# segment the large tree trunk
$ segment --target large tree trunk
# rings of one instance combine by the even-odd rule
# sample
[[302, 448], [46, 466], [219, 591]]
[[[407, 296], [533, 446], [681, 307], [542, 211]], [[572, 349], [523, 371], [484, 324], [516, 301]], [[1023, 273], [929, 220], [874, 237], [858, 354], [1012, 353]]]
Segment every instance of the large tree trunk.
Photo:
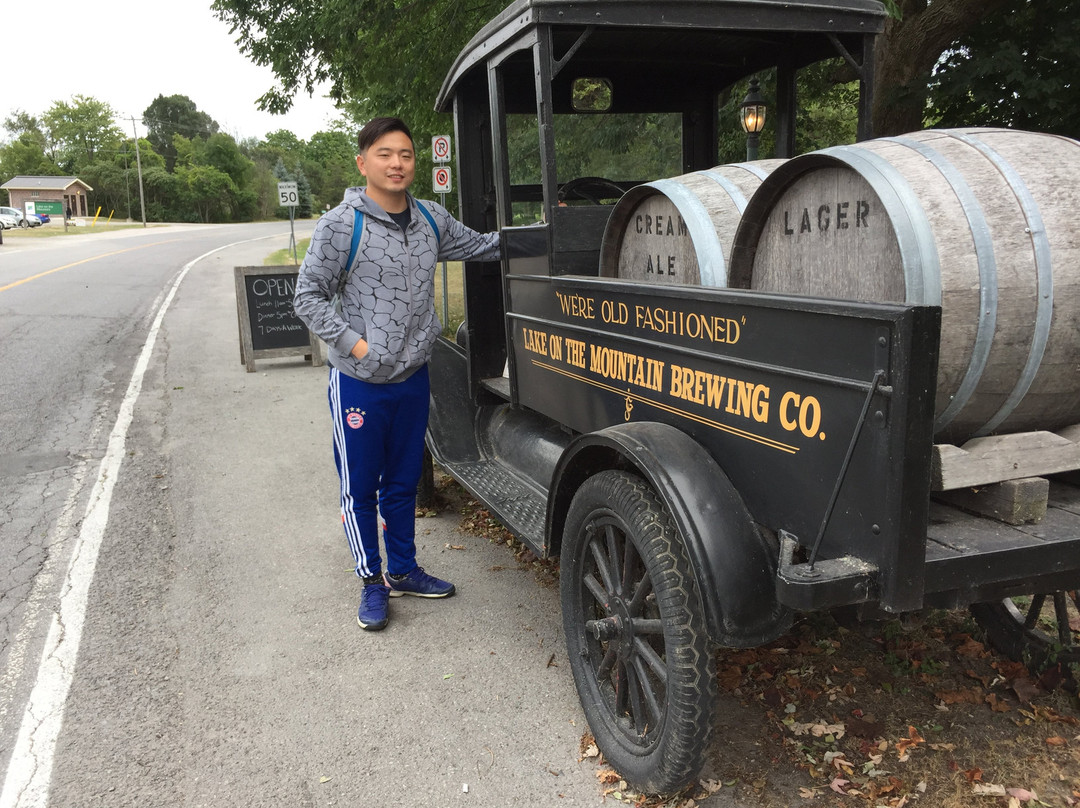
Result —
[[931, 71], [943, 52], [960, 36], [983, 17], [999, 10], [1008, 0], [899, 0], [902, 19], [889, 19], [877, 43], [874, 81], [873, 132], [876, 137], [897, 135], [922, 129]]

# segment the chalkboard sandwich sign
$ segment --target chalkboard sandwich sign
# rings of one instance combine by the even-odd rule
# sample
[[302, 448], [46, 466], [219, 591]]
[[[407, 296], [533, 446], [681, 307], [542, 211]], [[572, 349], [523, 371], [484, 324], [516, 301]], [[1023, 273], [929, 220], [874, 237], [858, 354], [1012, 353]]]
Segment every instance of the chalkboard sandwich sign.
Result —
[[323, 362], [317, 338], [296, 315], [292, 308], [299, 268], [280, 266], [255, 266], [251, 267], [235, 267], [234, 271], [242, 363], [248, 372], [254, 372], [256, 359], [302, 355], [311, 359], [313, 366], [321, 366]]

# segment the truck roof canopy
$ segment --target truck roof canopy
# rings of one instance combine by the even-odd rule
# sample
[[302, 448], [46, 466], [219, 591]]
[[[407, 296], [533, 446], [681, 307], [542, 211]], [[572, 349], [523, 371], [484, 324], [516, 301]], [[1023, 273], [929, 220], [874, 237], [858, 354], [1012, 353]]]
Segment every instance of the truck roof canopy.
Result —
[[863, 37], [881, 32], [886, 15], [880, 0], [629, 0], [517, 0], [481, 29], [460, 53], [444, 81], [435, 109], [448, 112], [459, 84], [469, 73], [502, 63], [507, 112], [535, 112], [536, 77], [530, 50], [540, 37], [549, 33], [558, 82], [584, 76], [610, 79], [617, 85], [634, 87], [633, 93], [620, 92], [612, 111], [673, 111], [683, 108], [686, 98], [706, 92], [718, 93], [741, 78], [778, 64], [793, 69], [832, 56], [863, 53]]

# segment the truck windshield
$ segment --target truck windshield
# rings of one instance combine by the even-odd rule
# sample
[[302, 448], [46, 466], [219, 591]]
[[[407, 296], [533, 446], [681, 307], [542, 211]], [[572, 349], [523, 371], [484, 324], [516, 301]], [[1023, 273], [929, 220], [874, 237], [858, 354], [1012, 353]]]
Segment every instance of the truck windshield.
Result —
[[[557, 177], [559, 185], [580, 177], [599, 177], [618, 182], [642, 182], [679, 174], [681, 166], [681, 115], [674, 113], [623, 114], [575, 114], [555, 115], [555, 144]], [[507, 115], [507, 126], [514, 225], [529, 225], [542, 219], [541, 167], [536, 118], [532, 115]]]

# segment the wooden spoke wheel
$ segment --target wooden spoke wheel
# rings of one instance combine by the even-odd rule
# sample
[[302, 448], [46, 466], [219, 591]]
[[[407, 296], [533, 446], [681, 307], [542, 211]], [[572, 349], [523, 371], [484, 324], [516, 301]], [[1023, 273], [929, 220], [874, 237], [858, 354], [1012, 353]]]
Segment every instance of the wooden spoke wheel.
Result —
[[606, 471], [589, 478], [577, 492], [569, 510], [561, 555], [561, 599], [570, 661], [581, 702], [594, 737], [606, 760], [634, 787], [650, 793], [668, 793], [687, 785], [699, 772], [708, 743], [717, 691], [701, 600], [685, 549], [666, 507], [643, 480], [626, 472]]
[[994, 602], [971, 605], [972, 614], [986, 633], [987, 638], [996, 649], [1014, 659], [1026, 662], [1036, 670], [1060, 663], [1076, 665], [1080, 662], [1080, 593], [1076, 590], [1059, 590], [1051, 593], [1019, 596]]

